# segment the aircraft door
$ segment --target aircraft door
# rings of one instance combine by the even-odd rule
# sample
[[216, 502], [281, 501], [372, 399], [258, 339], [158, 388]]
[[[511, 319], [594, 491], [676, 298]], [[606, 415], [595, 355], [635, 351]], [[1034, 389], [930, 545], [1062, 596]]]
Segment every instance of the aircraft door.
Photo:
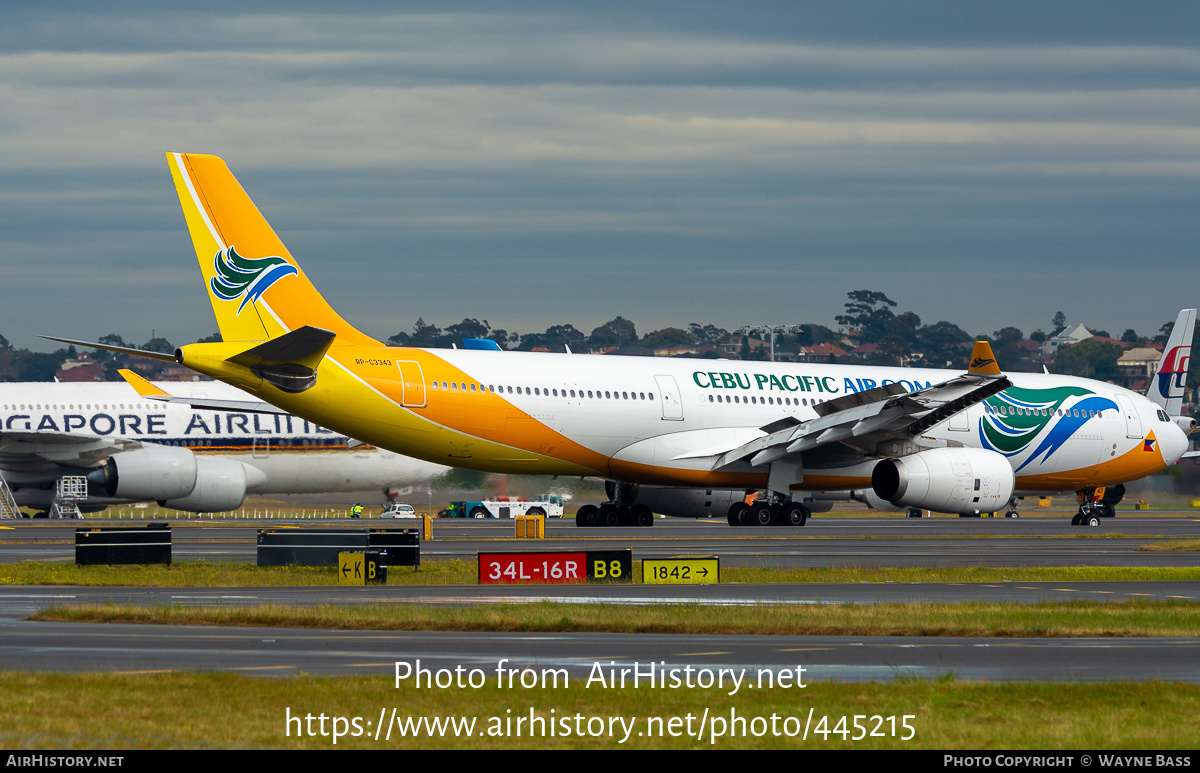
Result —
[[683, 420], [683, 407], [677, 384], [673, 376], [667, 375], [654, 375], [659, 392], [663, 411], [662, 420]]
[[402, 405], [406, 407], [426, 407], [426, 396], [422, 370], [418, 362], [412, 361], [398, 361], [397, 365], [401, 374], [402, 396]]
[[1141, 420], [1141, 418], [1135, 406], [1130, 398], [1124, 395], [1117, 394], [1115, 397], [1124, 415], [1127, 428], [1127, 437], [1130, 438], [1140, 439], [1144, 437]]

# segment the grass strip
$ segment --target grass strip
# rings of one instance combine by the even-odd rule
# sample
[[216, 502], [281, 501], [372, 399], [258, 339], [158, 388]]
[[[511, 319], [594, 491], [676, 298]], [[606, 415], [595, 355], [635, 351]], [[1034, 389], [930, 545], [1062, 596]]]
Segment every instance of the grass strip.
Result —
[[[493, 678], [484, 688], [417, 689], [406, 683], [397, 689], [389, 676], [261, 678], [227, 673], [79, 674], [0, 672], [0, 745], [25, 750], [182, 749], [225, 748], [350, 749], [714, 749], [784, 748], [801, 749], [1104, 749], [1191, 750], [1197, 745], [1200, 685], [1152, 683], [1058, 684], [985, 684], [947, 678], [931, 680], [902, 679], [885, 683], [809, 683], [806, 688], [743, 690], [733, 697], [718, 689], [586, 689], [582, 678], [556, 689], [496, 689]], [[398, 719], [456, 717], [476, 720], [469, 737], [452, 732], [401, 736], [393, 723], [392, 740], [374, 740], [373, 731], [337, 739], [319, 734], [318, 715], [325, 714], [327, 733], [335, 717], [358, 718], [363, 729], [394, 707]], [[844, 732], [809, 732], [808, 738], [746, 733], [737, 737], [640, 735], [655, 717], [697, 725], [701, 715], [729, 718], [732, 712], [747, 719], [746, 729], [769, 727], [772, 714], [779, 730], [804, 728], [811, 708], [813, 729], [826, 716], [825, 730], [834, 730], [845, 715]], [[576, 715], [585, 729], [592, 718], [624, 717], [635, 729], [628, 739], [574, 734]], [[528, 728], [517, 738], [515, 718], [532, 714], [545, 720], [569, 718], [572, 735], [529, 735]], [[911, 740], [870, 736], [873, 715], [894, 716], [897, 729], [906, 714], [916, 734]], [[298, 724], [285, 721], [288, 711], [292, 716], [312, 714], [315, 737], [298, 733]], [[867, 735], [855, 742], [853, 722], [858, 715]]]
[[205, 608], [172, 606], [86, 605], [55, 606], [32, 615], [29, 619], [47, 621], [191, 625], [286, 627], [350, 630], [407, 630], [531, 632], [586, 632], [706, 634], [1007, 637], [1200, 637], [1200, 602], [1139, 600], [1115, 602], [965, 603], [762, 605], [739, 607], [692, 605], [628, 605], [538, 603], [433, 607], [418, 603], [376, 604], [369, 606], [320, 605], [309, 607], [274, 605]]
[[[721, 567], [722, 584], [893, 582], [899, 583], [1056, 582], [1200, 581], [1200, 567], [863, 567], [851, 566], [828, 568]], [[333, 567], [260, 567], [250, 564], [196, 561], [168, 565], [78, 566], [73, 564], [28, 562], [0, 565], [0, 585], [58, 585], [170, 587], [259, 587], [328, 586], [337, 584], [337, 575]], [[476, 563], [458, 560], [426, 561], [419, 570], [398, 567], [389, 571], [389, 585], [460, 585], [477, 583]], [[634, 581], [641, 582], [641, 561], [635, 562]]]
[[1191, 539], [1189, 540], [1179, 540], [1164, 542], [1151, 543], [1140, 546], [1135, 549], [1139, 551], [1156, 552], [1189, 551], [1193, 552], [1200, 551], [1200, 539]]

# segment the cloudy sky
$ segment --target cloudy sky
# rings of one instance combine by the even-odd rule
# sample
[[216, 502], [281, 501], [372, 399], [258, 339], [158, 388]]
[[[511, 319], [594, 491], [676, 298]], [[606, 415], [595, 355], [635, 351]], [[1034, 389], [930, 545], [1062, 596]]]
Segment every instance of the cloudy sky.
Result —
[[441, 326], [470, 316], [525, 333], [568, 322], [585, 331], [619, 314], [644, 332], [667, 325], [819, 322], [831, 326], [850, 289], [881, 290], [929, 324], [945, 318], [979, 334], [1007, 325], [1048, 329], [1054, 312], [1118, 335], [1128, 326], [1151, 335], [1181, 307], [1200, 304], [1194, 270], [1200, 238], [1200, 4], [1096, 2], [591, 3], [584, 11], [562, 3], [347, 3], [352, 12], [324, 13], [321, 4], [206, 3], [204, 10], [168, 13], [151, 4], [7, 3], [0, 20], [0, 332], [16, 345], [48, 350], [37, 333], [91, 338], [113, 331], [138, 344], [155, 332], [181, 344], [215, 331], [163, 152], [206, 152], [222, 156], [326, 297], [352, 322], [380, 338], [410, 328], [418, 316]]

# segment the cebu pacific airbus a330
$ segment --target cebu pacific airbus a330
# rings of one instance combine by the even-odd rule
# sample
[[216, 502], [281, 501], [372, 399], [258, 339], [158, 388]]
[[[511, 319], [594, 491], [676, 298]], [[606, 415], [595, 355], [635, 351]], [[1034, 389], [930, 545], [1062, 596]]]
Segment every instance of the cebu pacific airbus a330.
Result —
[[[875, 504], [965, 514], [1010, 508], [1016, 497], [1043, 492], [1080, 492], [1078, 525], [1110, 512], [1123, 484], [1173, 465], [1188, 448], [1184, 430], [1158, 404], [1112, 384], [1051, 374], [1002, 374], [987, 343], [977, 342], [967, 372], [818, 364], [794, 364], [508, 352], [471, 347], [450, 350], [389, 347], [354, 328], [326, 303], [220, 158], [208, 155], [168, 154], [169, 164], [224, 343], [189, 344], [164, 357], [248, 391], [272, 405], [363, 442], [437, 463], [504, 473], [592, 476], [608, 480], [611, 500], [579, 509], [579, 525], [653, 524], [652, 512], [695, 516], [701, 503], [725, 496], [730, 524], [802, 524], [821, 498], [860, 496]], [[746, 493], [764, 491], [751, 505]]]

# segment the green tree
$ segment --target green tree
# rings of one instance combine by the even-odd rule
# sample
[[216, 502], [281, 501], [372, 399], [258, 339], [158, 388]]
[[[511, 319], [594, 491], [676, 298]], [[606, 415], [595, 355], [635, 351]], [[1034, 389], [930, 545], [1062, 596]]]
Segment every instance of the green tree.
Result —
[[697, 323], [689, 323], [688, 330], [695, 340], [697, 345], [702, 346], [715, 346], [721, 340], [728, 336], [728, 331], [709, 324], [702, 327]]
[[1089, 338], [1078, 343], [1061, 348], [1055, 355], [1050, 366], [1053, 372], [1062, 374], [1079, 376], [1104, 381], [1119, 381], [1121, 374], [1116, 364], [1122, 352], [1120, 348], [1108, 343]]
[[593, 351], [612, 346], [622, 347], [638, 339], [634, 323], [620, 316], [613, 319], [594, 329], [588, 339], [588, 344]]
[[644, 347], [653, 349], [677, 346], [696, 346], [696, 339], [690, 332], [677, 328], [670, 327], [647, 334], [638, 344]]
[[167, 354], [173, 354], [176, 348], [166, 339], [162, 337], [152, 337], [151, 339], [139, 347], [141, 350]]
[[891, 310], [897, 304], [881, 292], [865, 290], [857, 290], [846, 293], [849, 299], [844, 305], [846, 312], [834, 318], [838, 323], [849, 328], [857, 328], [859, 343], [876, 342], [887, 333], [887, 326], [896, 316]]
[[967, 333], [957, 326], [947, 321], [940, 321], [935, 324], [923, 327], [918, 332], [918, 346], [926, 365], [930, 367], [944, 368], [965, 365], [966, 358], [969, 353], [972, 339]]

